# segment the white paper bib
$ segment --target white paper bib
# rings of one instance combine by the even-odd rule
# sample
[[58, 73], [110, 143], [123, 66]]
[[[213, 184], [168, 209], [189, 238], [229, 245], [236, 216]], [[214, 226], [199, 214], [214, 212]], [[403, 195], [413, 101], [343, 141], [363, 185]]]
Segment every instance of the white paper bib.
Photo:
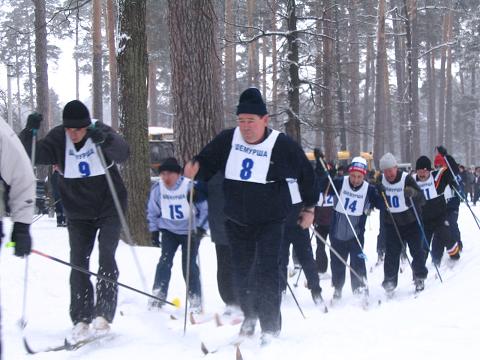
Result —
[[262, 143], [256, 144], [249, 144], [244, 141], [239, 130], [238, 126], [234, 131], [231, 148], [225, 169], [225, 179], [266, 184], [272, 150], [277, 138], [280, 133], [274, 129], [270, 134]]

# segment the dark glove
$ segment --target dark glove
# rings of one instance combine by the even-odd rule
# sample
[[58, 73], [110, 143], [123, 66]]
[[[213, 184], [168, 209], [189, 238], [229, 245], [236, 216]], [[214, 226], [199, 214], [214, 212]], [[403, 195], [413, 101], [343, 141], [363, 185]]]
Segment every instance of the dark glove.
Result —
[[152, 245], [156, 247], [160, 247], [160, 242], [159, 231], [155, 231], [151, 233], [151, 239]]
[[314, 155], [314, 156], [317, 161], [321, 158], [323, 159], [324, 158], [324, 154], [319, 150], [321, 149], [316, 148], [315, 147], [313, 151]]
[[416, 192], [417, 191], [413, 188], [409, 186], [406, 186], [404, 190], [404, 194], [406, 198], [411, 198], [415, 196]]
[[98, 127], [94, 126], [90, 127], [88, 127], [87, 132], [87, 134], [92, 140], [95, 144], [101, 144], [105, 141], [106, 137], [105, 133]]
[[[381, 181], [378, 181], [375, 184], [376, 188], [380, 195], [383, 194], [385, 194], [385, 190], [386, 190], [384, 185], [383, 185]], [[379, 180], [381, 178], [377, 179]]]
[[38, 113], [39, 112], [35, 112], [31, 114], [30, 114], [27, 119], [27, 128], [34, 130], [38, 130], [40, 127], [43, 118], [42, 114]]
[[15, 244], [15, 250], [14, 255], [21, 257], [30, 254], [32, 242], [29, 230], [30, 225], [22, 223], [16, 222], [15, 221], [12, 233], [11, 239]]
[[196, 237], [197, 239], [201, 239], [205, 236], [206, 232], [206, 230], [205, 229], [201, 227], [197, 227], [196, 232]]
[[446, 148], [442, 146], [438, 146], [437, 148], [437, 152], [443, 156], [446, 156], [447, 155], [447, 151]]

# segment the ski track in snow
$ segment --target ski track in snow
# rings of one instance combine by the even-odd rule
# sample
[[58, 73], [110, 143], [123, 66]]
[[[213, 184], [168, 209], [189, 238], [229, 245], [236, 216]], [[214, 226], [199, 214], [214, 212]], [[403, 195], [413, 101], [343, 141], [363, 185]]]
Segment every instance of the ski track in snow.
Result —
[[[441, 284], [429, 259], [428, 263], [429, 273], [424, 292], [415, 298], [409, 265], [404, 265], [405, 271], [399, 275], [399, 284], [394, 298], [387, 301], [381, 286], [383, 267], [379, 266], [367, 274], [370, 293], [370, 308], [365, 312], [351, 292], [348, 274], [341, 302], [329, 308], [327, 315], [315, 308], [302, 273], [298, 288], [292, 287], [307, 318], [302, 318], [290, 294], [285, 295], [282, 306], [283, 327], [281, 335], [268, 346], [261, 348], [258, 344], [260, 329], [258, 323], [255, 337], [242, 343], [241, 348], [244, 359], [367, 359], [478, 359], [480, 308], [480, 231], [466, 206], [462, 203], [459, 222], [464, 248], [460, 261], [451, 269], [445, 255], [440, 270], [444, 282]], [[22, 309], [24, 268], [24, 260], [14, 257], [4, 245], [0, 253], [3, 359], [133, 359], [202, 359], [201, 342], [213, 349], [235, 338], [240, 325], [217, 328], [213, 321], [193, 326], [187, 323], [187, 333], [183, 334], [183, 308], [175, 310], [166, 306], [165, 311], [155, 312], [147, 311], [148, 298], [120, 287], [116, 317], [112, 326], [113, 339], [88, 345], [76, 351], [27, 355], [22, 343], [22, 332], [18, 325]], [[32, 349], [60, 345], [72, 326], [69, 316], [69, 268], [48, 259], [32, 254], [29, 261], [29, 268], [26, 336]], [[68, 235], [66, 228], [57, 228], [55, 220], [45, 216], [31, 227], [35, 249], [67, 261], [69, 257]], [[200, 250], [200, 265], [206, 313], [222, 312], [224, 308], [216, 287], [216, 261], [214, 247], [209, 238], [203, 238]], [[141, 287], [141, 282], [130, 248], [121, 241], [116, 256], [120, 274], [119, 281], [134, 287]], [[378, 227], [378, 210], [366, 222], [366, 237], [367, 271], [375, 264], [377, 258], [375, 250]], [[148, 285], [152, 284], [160, 249], [135, 247]], [[180, 254], [176, 253], [168, 299], [178, 297], [185, 303], [185, 289], [180, 266]], [[234, 359], [235, 351], [233, 346], [225, 345], [206, 357], [214, 359]], [[321, 279], [325, 302], [329, 303], [333, 293], [329, 279]], [[98, 253], [95, 247], [91, 260], [91, 271], [97, 272]], [[5, 237], [3, 243], [7, 243], [11, 225], [8, 219], [4, 219]], [[473, 211], [480, 217], [479, 208], [472, 207]], [[171, 312], [179, 319], [170, 320]], [[288, 280], [292, 286], [296, 276]]]

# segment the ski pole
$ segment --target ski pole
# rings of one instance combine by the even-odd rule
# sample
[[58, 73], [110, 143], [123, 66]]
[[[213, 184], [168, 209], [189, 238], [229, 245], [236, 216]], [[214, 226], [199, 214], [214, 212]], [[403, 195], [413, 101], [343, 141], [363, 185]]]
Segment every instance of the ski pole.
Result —
[[[23, 290], [23, 294], [22, 313], [20, 321], [20, 328], [25, 329], [27, 321], [26, 318], [27, 303], [28, 281], [29, 259], [28, 254], [25, 258], [24, 279]], [[32, 129], [32, 141], [31, 160], [32, 168], [35, 175], [35, 163], [36, 149], [37, 129]]]
[[185, 303], [184, 320], [184, 324], [183, 331], [185, 337], [187, 323], [188, 299], [190, 275], [190, 267], [191, 247], [192, 233], [193, 211], [193, 203], [194, 181], [192, 178], [190, 182], [189, 205], [189, 214], [188, 225], [187, 246], [187, 250], [186, 271], [185, 278], [186, 284]]
[[156, 296], [140, 290], [127, 285], [99, 274], [90, 271], [81, 267], [65, 261], [37, 250], [33, 249], [30, 252], [54, 261], [70, 267], [73, 269], [83, 273], [97, 277], [97, 278], [130, 290], [143, 295], [161, 302], [178, 308], [179, 306], [178, 302], [170, 302], [164, 299], [162, 299]]
[[286, 283], [287, 287], [289, 290], [296, 304], [296, 305], [300, 312], [303, 318], [306, 319], [306, 318], [300, 305], [292, 289], [289, 284], [287, 279], [286, 278]]
[[366, 283], [366, 278], [359, 275], [342, 257], [326, 240], [322, 237], [312, 225], [311, 229], [315, 234], [332, 252], [350, 271], [363, 285], [364, 286], [368, 288], [367, 281]]
[[322, 158], [320, 156], [319, 160], [323, 168], [327, 175], [329, 181], [340, 204], [345, 216], [346, 216], [348, 222], [350, 227], [361, 250], [361, 254], [357, 255], [360, 257], [365, 261], [367, 261], [367, 257], [363, 251], [363, 247], [354, 228], [349, 216], [344, 205], [341, 200], [341, 198], [336, 188], [325, 164]]
[[[459, 197], [461, 200], [467, 203], [467, 207], [468, 206], [468, 202], [467, 201], [459, 191], [454, 187], [452, 187], [454, 191]], [[477, 226], [480, 221], [476, 215], [476, 213], [475, 215], [471, 209], [469, 210], [472, 211], [472, 215], [474, 219], [477, 223]]]
[[391, 219], [395, 229], [398, 238], [401, 244], [403, 254], [407, 260], [411, 269], [412, 269], [413, 272], [413, 268], [410, 259], [409, 259], [407, 254], [405, 245], [395, 220], [392, 213], [391, 214], [391, 209], [386, 198], [385, 192], [384, 191], [380, 191], [386, 207]]
[[[468, 203], [468, 200], [461, 195], [456, 189], [454, 189], [462, 200], [464, 201], [471, 213], [474, 218], [475, 221], [478, 228], [480, 229], [480, 224], [478, 219], [476, 216]], [[442, 154], [439, 155], [442, 155], [448, 167], [448, 168], [452, 175], [458, 187], [460, 188], [460, 184], [446, 156]]]
[[299, 279], [301, 275], [303, 268], [303, 266], [301, 267], [300, 268], [295, 284], [294, 282], [294, 287], [297, 287], [298, 285]]
[[[415, 216], [416, 217], [417, 223], [420, 229], [422, 237], [424, 240], [425, 244], [427, 247], [428, 254], [431, 254], [430, 248], [426, 237], [425, 231], [420, 218], [416, 209], [416, 207], [413, 201], [412, 197], [410, 197], [410, 199]], [[435, 268], [441, 282], [443, 283], [443, 279], [442, 278], [437, 265], [433, 262]]]
[[134, 248], [134, 244], [127, 221], [126, 221], [124, 213], [116, 190], [108, 167], [106, 161], [103, 151], [100, 144], [96, 144], [96, 148], [103, 168], [106, 176], [107, 181], [118, 215], [124, 232], [127, 239], [127, 242], [130, 246], [131, 252], [138, 271], [143, 288], [145, 291], [147, 288], [146, 281], [139, 261]]

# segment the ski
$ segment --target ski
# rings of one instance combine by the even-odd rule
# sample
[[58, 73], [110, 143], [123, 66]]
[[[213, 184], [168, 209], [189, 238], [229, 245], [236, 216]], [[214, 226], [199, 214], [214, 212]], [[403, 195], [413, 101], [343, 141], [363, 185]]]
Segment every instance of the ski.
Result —
[[238, 336], [235, 340], [224, 343], [212, 348], [208, 347], [207, 346], [202, 340], [201, 345], [201, 350], [204, 355], [212, 354], [216, 353], [224, 348], [227, 348], [232, 346], [236, 348], [237, 360], [243, 359], [242, 354], [241, 356], [240, 346], [244, 339]]
[[109, 338], [114, 338], [109, 334], [102, 334], [104, 335], [93, 336], [85, 340], [80, 341], [76, 343], [71, 343], [66, 339], [64, 339], [64, 343], [62, 345], [46, 347], [42, 349], [33, 349], [28, 342], [25, 336], [23, 338], [23, 342], [25, 349], [27, 353], [32, 355], [40, 353], [50, 352], [67, 351], [74, 351], [86, 345], [102, 339]]
[[205, 314], [205, 315], [198, 316], [199, 314], [190, 313], [190, 323], [193, 325], [199, 325], [204, 324], [213, 320], [218, 328], [225, 325], [236, 325], [242, 323], [244, 317], [231, 317], [228, 319], [224, 319], [220, 314], [216, 313], [209, 315]]
[[27, 337], [23, 337], [23, 342], [25, 349], [27, 353], [32, 355], [40, 353], [51, 352], [66, 350], [66, 346], [65, 343], [61, 345], [55, 346], [50, 346], [42, 349], [34, 350], [29, 344], [26, 338]]
[[107, 334], [95, 335], [94, 335], [84, 340], [79, 341], [75, 343], [70, 343], [67, 338], [66, 340], [65, 338], [65, 350], [70, 351], [74, 351], [79, 349], [86, 345], [94, 343], [98, 341], [105, 340], [110, 340], [114, 338], [114, 335], [109, 333], [105, 333]]

